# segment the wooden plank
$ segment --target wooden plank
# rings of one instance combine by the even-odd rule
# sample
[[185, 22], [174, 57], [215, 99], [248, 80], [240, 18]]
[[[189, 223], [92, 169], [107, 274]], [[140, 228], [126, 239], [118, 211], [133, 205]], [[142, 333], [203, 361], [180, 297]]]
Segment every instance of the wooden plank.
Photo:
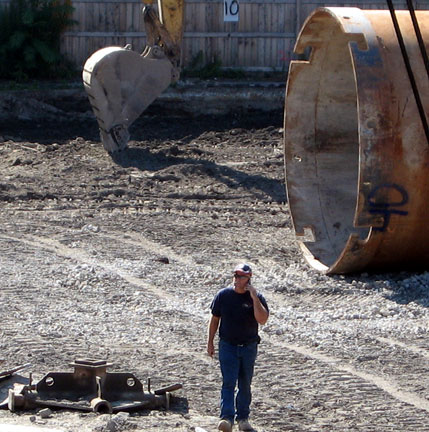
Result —
[[[258, 5], [254, 4], [249, 4], [248, 7], [250, 8], [251, 12], [251, 25], [250, 29], [252, 30], [257, 29], [258, 21]], [[252, 57], [251, 64], [255, 66], [258, 62], [258, 45], [257, 41], [253, 40], [252, 41]]]
[[266, 3], [265, 8], [266, 16], [264, 32], [270, 32], [272, 28], [272, 9], [271, 5], [267, 4]]
[[124, 30], [124, 31], [128, 32], [132, 32], [137, 30], [138, 29], [134, 28], [133, 19], [133, 8], [132, 4], [128, 3], [126, 3], [125, 6], [125, 18], [126, 26]]
[[[265, 41], [263, 38], [259, 38], [258, 41], [258, 59], [257, 66], [261, 66], [265, 64], [264, 52], [265, 50]], [[263, 17], [264, 6], [262, 5], [258, 5], [258, 27], [256, 27], [260, 30], [263, 28], [264, 16]]]
[[249, 4], [249, 6], [251, 10], [251, 18], [250, 31], [255, 31], [255, 29], [258, 29], [258, 22], [259, 18], [258, 16], [259, 12], [259, 8], [257, 4]]
[[224, 16], [223, 3], [218, 3], [220, 4], [215, 5], [214, 9], [213, 18], [213, 30], [216, 31], [223, 31], [224, 29]]
[[84, 23], [81, 23], [80, 28], [81, 31], [86, 31], [84, 30], [90, 29], [94, 30], [96, 28], [95, 25], [95, 13], [94, 15], [95, 4], [91, 3], [90, 4], [80, 5], [79, 5], [84, 11], [85, 19]]
[[204, 4], [202, 8], [201, 7], [202, 21], [204, 23], [203, 27], [201, 27], [203, 32], [212, 31], [214, 30], [211, 30], [215, 28], [216, 24], [214, 21], [214, 11], [218, 5], [211, 3], [207, 3], [209, 4]]
[[76, 54], [78, 61], [78, 66], [83, 67], [84, 63], [85, 63], [87, 58], [93, 53], [88, 51], [88, 40], [84, 38], [79, 38], [76, 45], [76, 50], [77, 50]]
[[295, 27], [295, 31], [297, 38], [299, 33], [299, 32], [303, 23], [302, 18], [302, 0], [296, 0], [295, 9], [296, 16]]
[[112, 29], [115, 32], [119, 31], [114, 18], [114, 15], [115, 17], [114, 11], [117, 5], [117, 3], [106, 3], [104, 4], [105, 8], [105, 22], [106, 28]]
[[191, 51], [191, 56], [190, 60], [192, 61], [194, 60], [196, 55], [198, 54], [200, 50], [199, 43], [199, 39], [195, 38], [191, 38], [193, 39], [190, 39]]
[[250, 66], [256, 65], [257, 63], [257, 42], [254, 38], [250, 41], [250, 45], [251, 55], [249, 56], [250, 60]]
[[252, 64], [251, 58], [252, 54], [252, 48], [251, 50], [252, 44], [252, 40], [246, 38], [245, 41], [245, 52], [244, 67], [250, 67]]
[[91, 31], [101, 30], [100, 29], [100, 5], [99, 3], [95, 3], [93, 6], [93, 10], [92, 21], [90, 27]]
[[118, 15], [118, 19], [119, 31], [126, 31], [128, 26], [127, 26], [126, 3], [120, 3], [117, 10]]
[[197, 25], [198, 25], [197, 20], [197, 15], [198, 5], [192, 4], [185, 8], [185, 18], [184, 29], [189, 29], [189, 31], [196, 31]]
[[143, 16], [143, 11], [142, 4], [138, 5], [135, 5], [135, 10], [134, 14], [136, 18], [137, 23], [137, 27], [139, 30], [140, 31], [144, 31], [145, 33], [145, 26]]
[[[77, 13], [77, 20], [79, 23], [79, 30], [83, 30], [87, 28], [87, 15], [86, 10], [87, 8], [85, 4], [82, 4], [78, 10]], [[91, 6], [93, 5], [88, 5]]]
[[[238, 55], [238, 38], [236, 37], [230, 37], [231, 49], [231, 66], [239, 66], [238, 61], [237, 63]], [[231, 23], [232, 26], [236, 25], [236, 23]]]
[[245, 5], [240, 4], [239, 19], [239, 20], [237, 23], [237, 31], [239, 32], [243, 32], [243, 27], [245, 18], [244, 11]]
[[231, 41], [230, 37], [224, 37], [226, 38], [221, 38], [222, 42], [221, 46], [223, 47], [223, 62], [228, 65], [231, 64]]
[[264, 65], [269, 65], [271, 64], [270, 60], [271, 52], [271, 44], [272, 40], [271, 38], [268, 38], [266, 39], [265, 40], [264, 60]]
[[183, 41], [183, 53], [184, 51], [183, 60], [183, 65], [189, 65], [192, 60], [192, 40], [188, 39]]
[[[296, 14], [296, 4], [293, 5], [289, 4], [285, 5], [286, 9], [285, 14], [285, 20], [286, 18], [285, 26], [284, 30], [287, 32], [294, 32], [296, 36], [296, 32], [297, 19]], [[300, 30], [301, 24], [300, 25], [298, 31]]]
[[196, 11], [197, 14], [196, 19], [196, 30], [199, 32], [204, 32], [206, 28], [206, 5], [204, 4], [200, 4]]
[[240, 4], [239, 17], [239, 31], [242, 32], [246, 32], [250, 30], [251, 30], [251, 15], [250, 4]]
[[109, 17], [109, 11], [112, 4], [113, 3], [108, 3], [100, 2], [100, 7], [98, 21], [101, 29], [102, 27], [105, 32], [109, 29], [113, 29], [110, 22]]
[[250, 58], [250, 50], [251, 40], [247, 38], [242, 38], [242, 56], [241, 60], [239, 57], [239, 67], [247, 67], [251, 65]]
[[286, 27], [287, 29], [286, 10], [286, 6], [283, 4], [279, 5], [278, 6], [278, 26], [275, 31], [278, 32], [285, 32]]
[[236, 66], [241, 65], [245, 66], [245, 39], [243, 38], [238, 38], [237, 41], [237, 61]]
[[116, 24], [114, 17], [114, 11], [116, 7], [117, 3], [106, 3], [104, 4], [105, 10], [105, 24], [106, 28], [111, 29], [114, 33], [118, 32], [118, 27]]
[[[80, 8], [76, 8], [73, 10], [72, 17], [73, 20], [77, 21], [77, 24], [72, 28], [78, 31], [78, 30], [82, 30], [86, 29], [82, 26], [85, 25], [81, 23], [79, 18], [80, 18], [79, 14]], [[0, 1], [1, 3], [1, 0]]]

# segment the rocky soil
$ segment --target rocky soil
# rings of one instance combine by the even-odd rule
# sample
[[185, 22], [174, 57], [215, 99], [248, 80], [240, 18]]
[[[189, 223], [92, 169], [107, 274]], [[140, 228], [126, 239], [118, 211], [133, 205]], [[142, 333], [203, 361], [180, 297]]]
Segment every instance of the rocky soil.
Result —
[[[184, 389], [177, 391], [170, 411], [156, 410], [108, 415], [59, 410], [42, 419], [37, 410], [12, 413], [0, 409], [0, 432], [7, 432], [14, 425], [31, 425], [71, 432], [138, 431], [216, 431], [220, 384], [219, 363], [206, 355], [206, 333], [211, 297], [231, 280], [231, 269], [237, 262], [246, 261], [254, 265], [254, 284], [266, 297], [272, 313], [263, 330], [253, 387], [252, 420], [257, 432], [429, 431], [429, 273], [402, 273], [328, 276], [313, 271], [303, 260], [294, 239], [284, 188], [281, 112], [251, 112], [218, 116], [162, 116], [160, 111], [149, 111], [132, 127], [130, 149], [113, 158], [104, 151], [99, 141], [96, 123], [86, 103], [70, 104], [68, 100], [35, 104], [10, 99], [0, 118], [0, 317], [0, 371], [28, 362], [36, 379], [49, 371], [71, 371], [69, 363], [78, 358], [105, 359], [113, 363], [111, 371], [133, 372], [144, 384], [150, 376], [153, 388], [181, 381]], [[0, 381], [0, 397], [5, 398], [13, 380]]]

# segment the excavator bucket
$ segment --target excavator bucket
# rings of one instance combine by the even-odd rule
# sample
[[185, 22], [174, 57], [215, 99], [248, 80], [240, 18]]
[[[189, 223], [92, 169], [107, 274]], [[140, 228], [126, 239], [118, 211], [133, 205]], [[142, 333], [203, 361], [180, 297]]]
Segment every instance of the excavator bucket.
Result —
[[[180, 67], [180, 45], [182, 37], [183, 9], [183, 1], [172, 0], [163, 5], [161, 0], [159, 0], [160, 20], [151, 5], [146, 5], [143, 11], [148, 44], [142, 54], [132, 51], [130, 44], [125, 47], [106, 47], [95, 52], [85, 63], [83, 73], [83, 82], [100, 129], [100, 137], [104, 147], [111, 154], [127, 148], [130, 136], [128, 128], [155, 99], [173, 82], [178, 79]], [[166, 26], [162, 21], [164, 15]]]
[[114, 47], [107, 47], [96, 52], [88, 59], [85, 65], [83, 75], [84, 84], [99, 125], [101, 138], [105, 149], [110, 153], [122, 150], [127, 147], [129, 136], [128, 128], [155, 99], [170, 85], [173, 66], [167, 58], [156, 58], [157, 54], [163, 56], [163, 52], [157, 47], [152, 48], [148, 57], [142, 57], [137, 53], [126, 48]]

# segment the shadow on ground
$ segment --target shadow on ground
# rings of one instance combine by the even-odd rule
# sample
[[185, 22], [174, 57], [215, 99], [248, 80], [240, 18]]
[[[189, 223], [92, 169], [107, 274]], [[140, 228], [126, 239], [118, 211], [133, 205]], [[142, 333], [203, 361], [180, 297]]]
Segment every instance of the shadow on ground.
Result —
[[[255, 197], [263, 201], [268, 197], [275, 202], [282, 203], [286, 202], [286, 196], [284, 183], [280, 181], [260, 174], [248, 173], [223, 165], [202, 159], [184, 158], [167, 155], [164, 151], [154, 152], [141, 148], [129, 148], [112, 156], [113, 161], [124, 168], [134, 167], [142, 171], [158, 171], [162, 169], [176, 165], [186, 165], [186, 172], [199, 171], [225, 185], [230, 189], [236, 190], [240, 187], [253, 193]], [[179, 195], [170, 194], [168, 198], [178, 198]], [[226, 199], [223, 195], [219, 193], [219, 199]], [[199, 198], [193, 194], [192, 199]], [[260, 194], [256, 193], [260, 190]]]

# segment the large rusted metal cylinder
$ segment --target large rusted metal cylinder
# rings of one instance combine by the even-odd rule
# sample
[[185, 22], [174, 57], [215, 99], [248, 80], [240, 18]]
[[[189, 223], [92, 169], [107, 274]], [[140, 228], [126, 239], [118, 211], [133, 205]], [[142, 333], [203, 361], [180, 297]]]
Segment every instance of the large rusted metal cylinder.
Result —
[[[309, 61], [291, 61], [286, 93], [284, 133], [285, 147], [286, 186], [291, 215], [298, 240], [307, 260], [314, 268], [327, 273], [347, 273], [365, 270], [386, 270], [429, 265], [429, 145], [389, 11], [365, 10], [354, 8], [318, 8], [307, 18], [297, 40], [294, 52], [303, 53], [310, 50]], [[396, 11], [397, 17], [426, 117], [429, 122], [429, 81], [410, 15], [408, 11]], [[417, 11], [416, 15], [427, 51], [429, 49], [429, 11]]]

